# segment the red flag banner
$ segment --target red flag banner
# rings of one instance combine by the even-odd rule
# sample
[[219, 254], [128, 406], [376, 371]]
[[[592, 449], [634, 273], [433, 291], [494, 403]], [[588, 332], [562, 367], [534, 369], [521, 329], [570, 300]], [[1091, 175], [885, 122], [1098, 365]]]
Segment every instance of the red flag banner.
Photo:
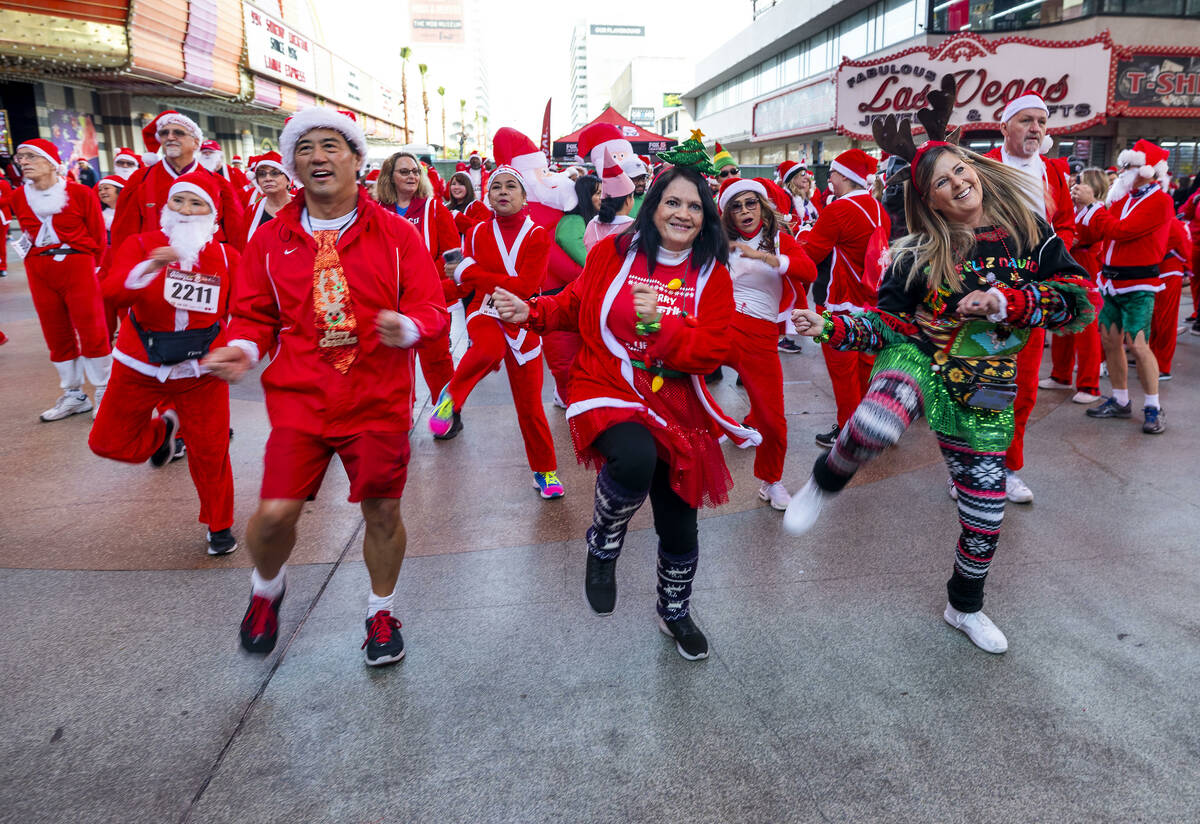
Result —
[[545, 109], [542, 128], [540, 146], [541, 151], [546, 155], [548, 162], [551, 156], [551, 134], [550, 130], [551, 106], [552, 99], [548, 99]]

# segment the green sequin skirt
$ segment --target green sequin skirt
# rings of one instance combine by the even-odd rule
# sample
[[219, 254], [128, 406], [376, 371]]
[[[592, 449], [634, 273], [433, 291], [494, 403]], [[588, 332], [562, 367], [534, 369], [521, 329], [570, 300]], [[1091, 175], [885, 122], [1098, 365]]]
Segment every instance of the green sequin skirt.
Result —
[[931, 371], [930, 358], [914, 342], [889, 342], [877, 355], [872, 376], [884, 370], [900, 371], [912, 378], [920, 388], [924, 402], [924, 414], [931, 428], [934, 432], [966, 441], [974, 450], [988, 452], [1002, 452], [1007, 450], [1014, 434], [1014, 415], [1012, 407], [1002, 411], [978, 410], [966, 408], [951, 397], [940, 375]]

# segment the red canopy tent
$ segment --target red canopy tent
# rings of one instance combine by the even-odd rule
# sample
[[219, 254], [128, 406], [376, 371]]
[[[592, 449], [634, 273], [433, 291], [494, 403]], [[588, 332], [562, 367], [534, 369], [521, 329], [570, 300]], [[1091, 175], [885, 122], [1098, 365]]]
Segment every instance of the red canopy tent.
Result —
[[[595, 123], [609, 123], [615, 126], [631, 144], [635, 153], [641, 155], [652, 155], [657, 152], [664, 151], [678, 144], [678, 141], [651, 132], [636, 125], [622, 116], [609, 106], [588, 125]], [[552, 158], [568, 160], [576, 158], [581, 129], [553, 142]]]

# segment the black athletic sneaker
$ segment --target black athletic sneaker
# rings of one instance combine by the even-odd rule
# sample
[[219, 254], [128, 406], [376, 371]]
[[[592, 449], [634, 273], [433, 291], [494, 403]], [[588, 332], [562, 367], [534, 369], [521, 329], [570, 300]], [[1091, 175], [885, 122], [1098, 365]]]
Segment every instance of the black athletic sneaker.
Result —
[[1160, 407], [1153, 407], [1147, 406], [1143, 408], [1144, 416], [1143, 432], [1149, 434], [1161, 434], [1165, 429], [1165, 411]]
[[836, 424], [827, 432], [817, 434], [814, 439], [816, 444], [820, 447], [830, 449], [836, 443], [841, 428]]
[[206, 537], [208, 545], [208, 554], [214, 556], [230, 554], [239, 547], [230, 527], [216, 532], [207, 532]]
[[455, 438], [463, 429], [463, 425], [461, 419], [461, 413], [456, 411], [453, 414], [451, 427], [443, 435], [433, 435], [434, 439], [441, 440], [449, 440]]
[[585, 578], [585, 594], [588, 602], [593, 611], [600, 615], [610, 615], [614, 611], [617, 592], [615, 576], [616, 559], [601, 559], [588, 551]]
[[1084, 412], [1087, 416], [1095, 418], [1130, 418], [1132, 414], [1132, 407], [1130, 402], [1123, 405], [1118, 404], [1113, 397], [1107, 397], [1103, 403], [1096, 407], [1089, 408]]
[[150, 457], [150, 464], [155, 467], [162, 467], [172, 460], [176, 449], [177, 442], [175, 436], [179, 427], [179, 420], [175, 410], [169, 410], [163, 413], [162, 417], [166, 425], [166, 429], [163, 440], [160, 445]]
[[785, 337], [779, 340], [777, 348], [780, 353], [793, 354], [800, 354], [804, 351], [801, 346], [789, 338]]
[[186, 444], [182, 438], [177, 438], [175, 441], [174, 451], [169, 461], [174, 462], [186, 457], [187, 449]]
[[400, 632], [401, 624], [388, 610], [381, 610], [365, 621], [367, 637], [362, 646], [366, 651], [366, 663], [370, 666], [382, 666], [400, 661], [405, 655], [404, 643]]
[[662, 632], [675, 640], [677, 650], [682, 657], [688, 660], [698, 660], [706, 658], [709, 653], [708, 643], [704, 634], [695, 624], [689, 615], [674, 621], [667, 622], [660, 616], [658, 620], [659, 627]]
[[280, 607], [286, 591], [286, 586], [275, 600], [252, 593], [251, 600], [242, 622], [240, 632], [241, 645], [248, 652], [258, 654], [269, 654], [274, 648], [277, 640], [279, 623], [278, 619]]

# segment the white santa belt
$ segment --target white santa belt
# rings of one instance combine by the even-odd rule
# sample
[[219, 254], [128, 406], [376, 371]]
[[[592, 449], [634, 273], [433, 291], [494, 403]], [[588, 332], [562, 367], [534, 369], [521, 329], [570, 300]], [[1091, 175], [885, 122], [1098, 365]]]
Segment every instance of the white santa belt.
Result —
[[864, 307], [850, 302], [834, 302], [824, 304], [824, 308], [832, 314], [862, 312], [867, 310]]
[[1127, 294], [1140, 291], [1153, 292], [1162, 291], [1165, 287], [1161, 282], [1156, 283], [1124, 281], [1116, 281], [1100, 276], [1098, 280], [1100, 294], [1110, 295]]
[[135, 358], [114, 347], [112, 351], [112, 358], [142, 375], [153, 378], [161, 382], [172, 380], [200, 377], [209, 373], [208, 368], [200, 364], [196, 358], [176, 364], [168, 365], [155, 365]]
[[[504, 337], [518, 365], [522, 366], [538, 357], [542, 351], [542, 345], [540, 341], [528, 351], [522, 351], [528, 336], [528, 330], [521, 328], [515, 338], [509, 335], [506, 323], [492, 317], [501, 328]], [[474, 318], [479, 316], [492, 318], [478, 310], [467, 316], [468, 323]]]

